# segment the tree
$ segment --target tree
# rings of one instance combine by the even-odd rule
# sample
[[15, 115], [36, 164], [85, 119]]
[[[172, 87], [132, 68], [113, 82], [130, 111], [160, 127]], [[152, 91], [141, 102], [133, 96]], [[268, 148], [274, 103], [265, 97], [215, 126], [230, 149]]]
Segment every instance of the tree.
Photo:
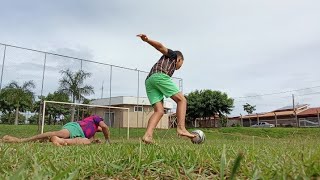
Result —
[[[14, 123], [13, 114], [9, 113], [5, 113], [7, 114], [2, 114], [0, 120], [1, 118], [1, 123], [4, 124], [12, 124]], [[20, 123], [25, 123], [26, 117], [24, 115], [20, 114], [17, 116], [19, 116], [18, 121]]]
[[7, 90], [5, 89], [1, 91], [0, 94], [0, 112], [4, 113], [5, 114], [11, 113], [14, 109], [13, 105], [12, 105], [6, 100], [7, 98], [5, 96]]
[[196, 119], [197, 118], [202, 118], [204, 119], [209, 118], [215, 115], [218, 115], [221, 119], [223, 118], [225, 114], [229, 114], [232, 110], [234, 101], [231, 97], [230, 99], [227, 94], [219, 91], [205, 90], [199, 90], [201, 91], [195, 90], [197, 91], [192, 92], [186, 96], [188, 102], [187, 109], [187, 119], [192, 121]]
[[253, 106], [247, 103], [244, 105], [243, 106], [244, 112], [245, 110], [248, 114], [252, 114], [256, 109], [256, 106]]
[[[61, 73], [63, 76], [61, 80], [60, 78], [60, 86], [59, 90], [64, 93], [68, 94], [71, 98], [73, 103], [77, 102], [76, 101], [80, 102], [80, 101], [85, 99], [84, 95], [89, 95], [94, 93], [93, 87], [89, 85], [84, 85], [84, 81], [91, 76], [91, 73], [85, 72], [81, 70], [77, 71], [78, 72], [73, 72], [69, 69], [65, 70], [62, 70]], [[71, 121], [74, 121], [75, 107], [74, 105], [72, 108], [71, 117]]]
[[[35, 102], [34, 107], [34, 111], [39, 113], [41, 102], [43, 102], [45, 100], [50, 101], [69, 102], [69, 98], [68, 95], [60, 91], [55, 91], [54, 93], [50, 93], [46, 96], [39, 96], [38, 99], [40, 99], [39, 101]], [[46, 109], [45, 116], [48, 116], [48, 123], [50, 126], [51, 122], [52, 118], [53, 118], [58, 114], [65, 114], [69, 111], [63, 106], [65, 105], [57, 104], [49, 104], [51, 103], [47, 104]]]
[[19, 111], [30, 110], [32, 107], [34, 99], [34, 94], [31, 90], [35, 88], [35, 85], [33, 81], [30, 81], [24, 82], [21, 87], [16, 81], [12, 81], [11, 83], [4, 88], [1, 92], [2, 98], [1, 97], [2, 101], [6, 103], [15, 109], [15, 119], [14, 124], [17, 125], [18, 123], [19, 115]]

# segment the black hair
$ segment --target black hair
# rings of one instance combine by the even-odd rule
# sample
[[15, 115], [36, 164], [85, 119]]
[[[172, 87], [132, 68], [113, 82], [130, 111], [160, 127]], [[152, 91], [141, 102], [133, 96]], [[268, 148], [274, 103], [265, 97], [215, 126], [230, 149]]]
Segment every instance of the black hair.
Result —
[[184, 59], [183, 54], [179, 51], [174, 51], [177, 55], [178, 56], [182, 57], [183, 61]]

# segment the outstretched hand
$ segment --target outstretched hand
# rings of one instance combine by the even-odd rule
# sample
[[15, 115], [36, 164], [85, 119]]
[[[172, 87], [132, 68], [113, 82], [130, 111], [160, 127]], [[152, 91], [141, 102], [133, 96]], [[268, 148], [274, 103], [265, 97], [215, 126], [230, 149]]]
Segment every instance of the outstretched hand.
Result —
[[139, 37], [144, 41], [148, 41], [148, 37], [144, 34], [138, 34], [137, 37]]
[[95, 139], [91, 142], [95, 143], [100, 144], [102, 143], [102, 141], [98, 139]]

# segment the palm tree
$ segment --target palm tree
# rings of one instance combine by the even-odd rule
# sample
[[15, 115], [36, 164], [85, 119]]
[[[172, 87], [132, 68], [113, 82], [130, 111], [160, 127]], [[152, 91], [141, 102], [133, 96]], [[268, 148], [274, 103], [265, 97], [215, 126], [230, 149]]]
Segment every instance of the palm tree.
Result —
[[19, 110], [30, 109], [32, 106], [34, 99], [34, 94], [31, 90], [35, 88], [35, 85], [33, 81], [27, 81], [22, 84], [22, 86], [19, 85], [16, 81], [12, 81], [9, 85], [6, 86], [2, 92], [2, 94], [5, 100], [15, 108], [15, 120], [14, 124], [18, 126]]
[[[69, 69], [65, 70], [62, 70], [61, 73], [63, 76], [61, 80], [60, 78], [60, 86], [59, 90], [64, 93], [68, 94], [71, 98], [73, 103], [77, 102], [76, 101], [80, 102], [80, 101], [85, 99], [84, 95], [89, 95], [94, 93], [93, 87], [89, 85], [84, 85], [84, 81], [91, 76], [91, 73], [85, 72], [82, 70], [76, 71], [78, 72], [73, 72]], [[71, 117], [71, 121], [75, 121], [74, 120], [75, 107], [73, 105], [72, 110]]]

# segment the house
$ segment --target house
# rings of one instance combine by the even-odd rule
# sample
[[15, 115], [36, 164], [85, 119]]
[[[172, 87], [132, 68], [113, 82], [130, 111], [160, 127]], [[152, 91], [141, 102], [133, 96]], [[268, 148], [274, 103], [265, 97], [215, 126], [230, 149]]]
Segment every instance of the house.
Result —
[[[128, 127], [128, 116], [129, 118], [129, 128], [143, 128], [147, 127], [148, 120], [153, 113], [153, 108], [149, 102], [148, 98], [144, 97], [118, 96], [120, 97], [115, 97], [98, 99], [91, 101], [90, 104], [95, 105], [116, 107], [127, 108], [129, 109], [129, 117], [128, 114], [128, 110], [124, 109], [106, 108], [96, 107], [92, 107], [90, 111], [93, 113], [103, 117], [107, 125], [111, 127], [117, 128], [121, 128]], [[169, 101], [164, 101], [165, 114], [161, 119], [156, 128], [167, 129], [169, 128], [169, 114], [173, 107], [173, 103]]]
[[251, 114], [247, 115], [229, 118], [234, 120], [236, 119], [240, 120], [240, 123], [242, 126], [249, 127], [254, 124], [261, 122], [267, 122], [279, 126], [319, 126], [320, 119], [319, 116], [320, 111], [320, 107], [316, 108], [310, 108], [309, 105], [305, 104], [300, 104], [302, 105], [298, 105], [294, 108], [291, 106], [287, 106], [270, 112], [260, 113]]

